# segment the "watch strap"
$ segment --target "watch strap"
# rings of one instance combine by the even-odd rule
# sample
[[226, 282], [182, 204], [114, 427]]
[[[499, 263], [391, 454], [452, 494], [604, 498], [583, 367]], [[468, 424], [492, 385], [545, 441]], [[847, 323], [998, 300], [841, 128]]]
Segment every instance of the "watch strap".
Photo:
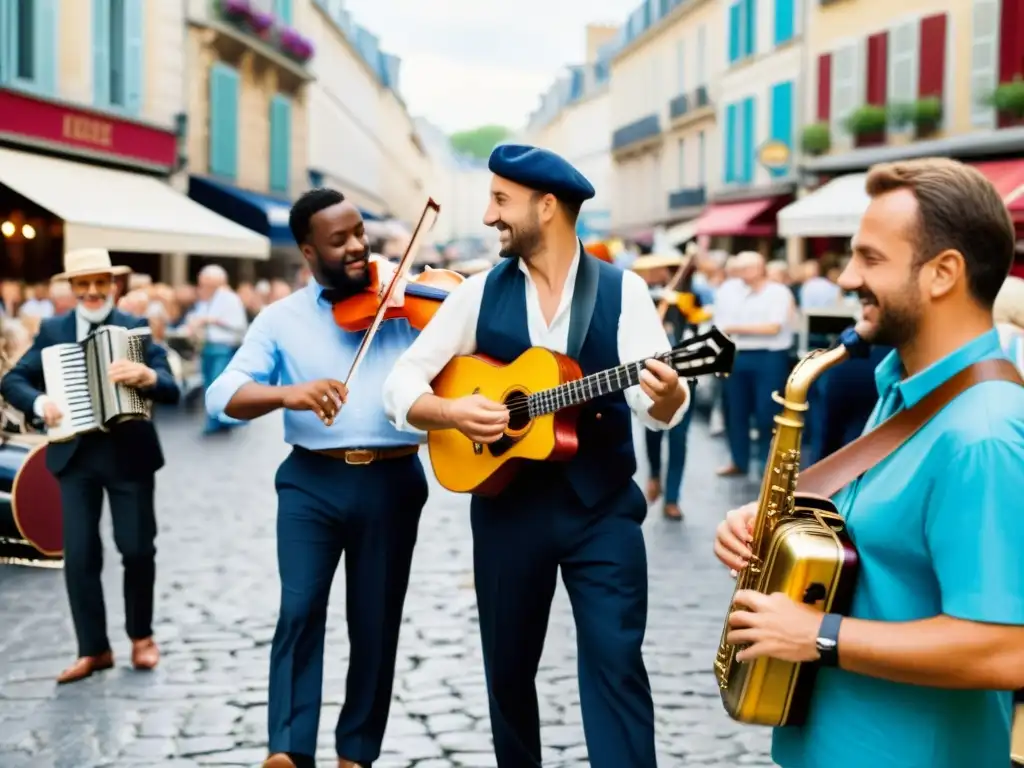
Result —
[[824, 614], [819, 628], [817, 641], [816, 645], [820, 655], [820, 662], [822, 666], [838, 666], [839, 660], [838, 638], [842, 616], [834, 613]]

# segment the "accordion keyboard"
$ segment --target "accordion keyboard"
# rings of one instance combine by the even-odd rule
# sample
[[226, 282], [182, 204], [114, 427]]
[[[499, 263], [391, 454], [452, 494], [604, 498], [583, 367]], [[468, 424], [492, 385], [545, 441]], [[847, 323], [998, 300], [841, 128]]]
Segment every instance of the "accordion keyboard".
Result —
[[85, 350], [83, 346], [62, 345], [59, 354], [59, 362], [62, 373], [63, 391], [57, 395], [57, 399], [65, 404], [67, 409], [65, 416], [71, 422], [66, 426], [73, 430], [90, 427], [95, 424], [96, 416], [92, 406]]

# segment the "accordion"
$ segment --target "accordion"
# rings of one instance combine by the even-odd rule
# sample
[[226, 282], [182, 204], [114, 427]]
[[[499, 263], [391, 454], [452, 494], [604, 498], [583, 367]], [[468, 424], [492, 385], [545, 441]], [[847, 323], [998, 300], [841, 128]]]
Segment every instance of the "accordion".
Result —
[[47, 396], [60, 408], [63, 418], [57, 426], [48, 429], [47, 436], [52, 443], [66, 441], [88, 432], [109, 429], [113, 424], [132, 419], [149, 419], [152, 405], [133, 388], [109, 382], [109, 366], [116, 361], [144, 362], [144, 339], [151, 332], [148, 327], [129, 329], [118, 326], [102, 326], [80, 342], [52, 345], [42, 350], [42, 365]]

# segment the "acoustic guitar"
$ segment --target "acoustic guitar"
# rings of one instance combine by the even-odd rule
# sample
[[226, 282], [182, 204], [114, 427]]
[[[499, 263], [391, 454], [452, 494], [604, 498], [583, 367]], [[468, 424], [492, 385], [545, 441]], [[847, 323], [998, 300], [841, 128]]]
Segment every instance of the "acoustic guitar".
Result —
[[[478, 393], [509, 408], [510, 420], [503, 436], [492, 444], [475, 443], [455, 429], [433, 431], [428, 434], [429, 456], [439, 484], [451, 491], [493, 497], [509, 483], [521, 461], [567, 461], [575, 455], [578, 445], [575, 427], [579, 406], [596, 398], [637, 386], [646, 360], [629, 363], [584, 377], [578, 364], [568, 356], [535, 346], [507, 365], [482, 355], [460, 356], [452, 359], [433, 381], [433, 392], [440, 397], [453, 399]], [[708, 374], [726, 375], [732, 371], [736, 345], [714, 326], [707, 332], [688, 339], [656, 358], [672, 367], [681, 377], [690, 378]]]

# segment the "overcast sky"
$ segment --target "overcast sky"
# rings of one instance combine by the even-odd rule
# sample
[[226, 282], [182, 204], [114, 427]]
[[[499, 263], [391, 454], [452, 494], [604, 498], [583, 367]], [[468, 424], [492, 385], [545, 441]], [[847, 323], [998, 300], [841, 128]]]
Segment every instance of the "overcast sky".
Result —
[[448, 132], [494, 123], [516, 128], [523, 124], [541, 92], [546, 89], [563, 66], [582, 61], [585, 53], [585, 24], [590, 23], [621, 24], [639, 0], [437, 0], [346, 0], [355, 21], [380, 37], [382, 49], [402, 57], [400, 89], [412, 114], [424, 116]]

